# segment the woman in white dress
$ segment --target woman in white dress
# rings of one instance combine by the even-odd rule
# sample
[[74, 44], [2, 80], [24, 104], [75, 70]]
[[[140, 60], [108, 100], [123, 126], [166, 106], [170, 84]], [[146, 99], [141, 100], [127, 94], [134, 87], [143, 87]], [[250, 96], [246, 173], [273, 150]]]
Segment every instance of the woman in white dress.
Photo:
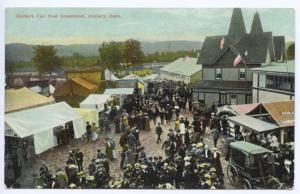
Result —
[[98, 128], [95, 123], [92, 123], [92, 129], [91, 127], [92, 133], [92, 141], [96, 141], [98, 137], [97, 132]]

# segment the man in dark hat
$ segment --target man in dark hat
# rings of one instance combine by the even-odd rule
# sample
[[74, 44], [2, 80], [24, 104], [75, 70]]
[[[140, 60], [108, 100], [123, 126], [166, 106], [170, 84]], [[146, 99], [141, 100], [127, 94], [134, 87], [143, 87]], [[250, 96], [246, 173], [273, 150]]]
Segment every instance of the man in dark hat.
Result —
[[136, 138], [133, 134], [132, 131], [128, 136], [127, 138], [128, 146], [133, 149], [135, 149], [136, 144], [137, 142]]
[[83, 171], [83, 155], [84, 157], [83, 152], [81, 152], [78, 148], [75, 153], [75, 157], [78, 168], [78, 171]]
[[74, 153], [71, 151], [68, 152], [68, 157], [66, 163], [67, 165], [72, 164], [76, 164], [76, 161]]
[[87, 140], [88, 142], [92, 141], [92, 129], [91, 131], [92, 126], [88, 123], [90, 122], [86, 122], [86, 130]]
[[158, 125], [156, 128], [156, 133], [158, 137], [157, 138], [157, 142], [156, 140], [157, 144], [162, 141], [160, 135], [161, 137], [161, 135], [163, 131], [161, 126], [159, 122]]
[[214, 128], [212, 132], [212, 136], [214, 144], [214, 147], [217, 147], [217, 142], [219, 138], [220, 134], [219, 130], [215, 128]]
[[94, 174], [96, 171], [95, 159], [92, 159], [91, 162], [88, 167], [89, 173], [89, 175], [94, 175]]
[[96, 158], [99, 159], [105, 159], [108, 157], [103, 153], [102, 153], [100, 149], [97, 149], [97, 153]]

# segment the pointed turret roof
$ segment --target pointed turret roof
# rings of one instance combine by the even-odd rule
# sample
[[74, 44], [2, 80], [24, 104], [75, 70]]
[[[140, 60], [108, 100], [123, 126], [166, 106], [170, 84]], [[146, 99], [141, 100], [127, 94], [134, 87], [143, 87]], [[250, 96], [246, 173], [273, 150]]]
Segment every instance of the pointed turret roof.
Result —
[[233, 9], [233, 13], [232, 15], [229, 29], [228, 34], [228, 35], [233, 42], [237, 42], [240, 38], [246, 34], [246, 30], [244, 22], [242, 13], [241, 8], [235, 8]]
[[263, 32], [263, 29], [261, 23], [260, 17], [257, 11], [254, 16], [251, 28], [250, 33], [259, 33]]

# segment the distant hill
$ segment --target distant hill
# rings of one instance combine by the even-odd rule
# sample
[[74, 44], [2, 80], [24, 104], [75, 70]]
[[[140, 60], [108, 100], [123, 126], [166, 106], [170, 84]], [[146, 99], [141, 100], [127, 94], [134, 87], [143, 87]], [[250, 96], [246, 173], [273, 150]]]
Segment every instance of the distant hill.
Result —
[[[159, 42], [141, 42], [141, 47], [145, 54], [147, 54], [164, 51], [193, 50], [199, 50], [202, 46], [202, 42], [198, 41], [161, 41]], [[13, 43], [11, 44], [6, 44], [5, 48], [5, 52], [6, 60], [13, 62], [24, 61], [30, 61], [32, 57], [33, 53], [33, 45], [26, 44], [20, 43]], [[77, 52], [84, 56], [98, 56], [99, 54], [98, 50], [101, 44], [75, 44], [73, 45], [54, 45], [58, 52], [58, 56], [72, 56], [73, 53]]]
[[199, 50], [202, 46], [203, 42], [197, 41], [162, 41], [158, 42], [152, 42], [154, 43], [146, 42], [141, 42], [141, 45], [143, 50], [145, 54], [147, 54], [164, 51], [170, 51], [189, 50]]

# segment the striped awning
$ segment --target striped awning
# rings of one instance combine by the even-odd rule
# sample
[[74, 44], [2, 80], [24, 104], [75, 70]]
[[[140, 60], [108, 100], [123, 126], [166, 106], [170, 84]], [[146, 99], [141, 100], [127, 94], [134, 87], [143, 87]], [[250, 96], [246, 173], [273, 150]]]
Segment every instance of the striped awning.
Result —
[[275, 121], [279, 127], [292, 127], [294, 126], [295, 118], [295, 102], [293, 101], [280, 101], [282, 102], [263, 103], [262, 105], [270, 115]]
[[260, 103], [254, 103], [252, 104], [247, 104], [235, 105], [231, 105], [231, 108], [240, 115], [246, 114], [250, 112], [256, 108], [259, 104]]

